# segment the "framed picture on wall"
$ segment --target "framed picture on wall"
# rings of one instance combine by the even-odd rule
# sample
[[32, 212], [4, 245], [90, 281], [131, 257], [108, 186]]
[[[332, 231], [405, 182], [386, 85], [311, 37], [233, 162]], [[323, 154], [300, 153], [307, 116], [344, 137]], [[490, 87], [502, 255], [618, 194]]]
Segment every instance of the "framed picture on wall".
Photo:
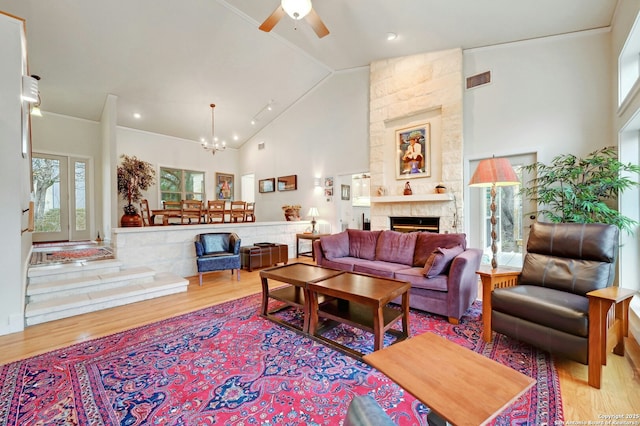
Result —
[[221, 200], [227, 200], [232, 201], [234, 192], [234, 174], [216, 173], [216, 199]]
[[289, 191], [297, 189], [297, 175], [290, 175], [288, 176], [284, 176], [278, 177], [277, 182], [277, 187], [278, 191]]
[[259, 192], [262, 193], [274, 192], [275, 190], [275, 178], [269, 178], [267, 179], [259, 180]]
[[344, 200], [350, 200], [350, 185], [346, 185], [342, 184], [341, 187], [341, 199]]
[[395, 130], [394, 144], [394, 148], [397, 153], [396, 164], [396, 179], [403, 179], [425, 177], [431, 176], [430, 134], [430, 123], [425, 123], [410, 127], [402, 128]]
[[334, 181], [333, 177], [326, 177], [324, 183], [325, 188], [329, 188], [333, 187], [334, 183]]

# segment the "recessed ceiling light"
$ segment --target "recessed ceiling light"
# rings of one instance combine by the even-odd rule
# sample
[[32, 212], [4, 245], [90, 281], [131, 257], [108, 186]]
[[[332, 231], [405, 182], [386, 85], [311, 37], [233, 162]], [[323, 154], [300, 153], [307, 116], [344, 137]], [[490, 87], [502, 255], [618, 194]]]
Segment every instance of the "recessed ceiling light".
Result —
[[133, 114], [133, 116], [135, 119], [139, 119], [141, 118], [141, 114], [136, 112], [136, 113]]
[[397, 38], [397, 34], [393, 32], [388, 32], [386, 35], [386, 37], [387, 41], [391, 41], [396, 39]]
[[234, 135], [233, 138], [234, 141], [238, 141], [239, 139], [240, 138], [236, 135]]

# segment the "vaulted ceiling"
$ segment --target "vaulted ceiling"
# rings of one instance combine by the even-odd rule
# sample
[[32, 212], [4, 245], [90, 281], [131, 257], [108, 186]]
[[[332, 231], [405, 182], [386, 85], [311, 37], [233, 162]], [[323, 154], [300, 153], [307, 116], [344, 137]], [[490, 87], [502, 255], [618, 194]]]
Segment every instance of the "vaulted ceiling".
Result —
[[[211, 103], [215, 103], [215, 134], [230, 146], [239, 146], [334, 72], [367, 65], [376, 60], [458, 47], [466, 49], [610, 26], [618, 0], [539, 0], [535, 1], [489, 0], [313, 0], [313, 6], [331, 33], [320, 40], [304, 20], [297, 21], [285, 16], [269, 34], [257, 29], [279, 4], [280, 0], [4, 0], [0, 10], [26, 19], [30, 73], [41, 76], [42, 111], [99, 121], [107, 94], [118, 97], [118, 125], [197, 141], [211, 134]], [[397, 34], [396, 40], [386, 41], [389, 31]], [[133, 117], [135, 111], [142, 115], [139, 119]], [[272, 100], [272, 111], [265, 109]]]

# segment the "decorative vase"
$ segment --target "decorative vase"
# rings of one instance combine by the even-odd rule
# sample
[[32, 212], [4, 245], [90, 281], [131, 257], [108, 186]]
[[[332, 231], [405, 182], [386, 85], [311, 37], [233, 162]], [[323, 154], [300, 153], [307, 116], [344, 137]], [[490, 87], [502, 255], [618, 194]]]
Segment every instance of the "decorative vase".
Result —
[[142, 218], [137, 214], [126, 214], [126, 213], [121, 217], [120, 221], [121, 227], [141, 227], [142, 225]]

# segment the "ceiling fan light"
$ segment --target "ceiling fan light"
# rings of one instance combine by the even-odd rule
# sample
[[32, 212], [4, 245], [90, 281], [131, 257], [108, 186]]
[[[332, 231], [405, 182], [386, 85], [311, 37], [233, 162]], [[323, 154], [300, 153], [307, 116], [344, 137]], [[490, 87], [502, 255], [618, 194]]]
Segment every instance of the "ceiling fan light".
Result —
[[298, 20], [303, 18], [311, 11], [312, 7], [311, 0], [281, 0], [281, 6], [286, 13], [293, 19]]

